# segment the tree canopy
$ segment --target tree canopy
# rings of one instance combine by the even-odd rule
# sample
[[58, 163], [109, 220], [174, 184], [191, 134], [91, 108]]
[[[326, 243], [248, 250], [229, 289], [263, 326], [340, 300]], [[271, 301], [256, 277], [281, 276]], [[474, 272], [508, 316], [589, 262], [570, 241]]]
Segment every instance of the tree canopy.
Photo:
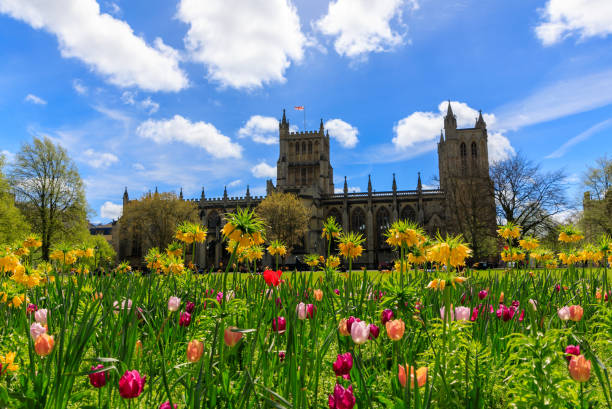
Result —
[[307, 231], [310, 218], [310, 211], [299, 199], [295, 194], [276, 192], [272, 192], [256, 207], [255, 212], [266, 222], [266, 238], [270, 241], [275, 240], [279, 240], [286, 244], [289, 248], [299, 244], [301, 239]]
[[608, 159], [606, 155], [597, 159], [594, 166], [589, 166], [583, 177], [582, 183], [585, 193], [581, 223], [589, 239], [602, 234], [612, 235], [612, 160]]
[[15, 205], [15, 200], [8, 182], [4, 175], [5, 157], [0, 153], [0, 244], [10, 244], [17, 240], [25, 239], [26, 234], [30, 231], [30, 227], [21, 212]]

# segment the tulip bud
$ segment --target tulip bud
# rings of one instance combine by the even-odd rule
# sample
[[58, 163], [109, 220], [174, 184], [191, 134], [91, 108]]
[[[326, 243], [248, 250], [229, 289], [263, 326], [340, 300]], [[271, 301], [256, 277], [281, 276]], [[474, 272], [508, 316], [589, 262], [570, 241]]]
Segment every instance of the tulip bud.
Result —
[[146, 377], [140, 375], [140, 374], [136, 369], [131, 371], [126, 371], [119, 381], [119, 393], [122, 398], [129, 399], [137, 397], [142, 393], [146, 379]]
[[312, 319], [316, 310], [316, 306], [315, 306], [312, 304], [307, 304], [306, 307], [307, 318], [310, 319]]
[[174, 312], [178, 310], [180, 306], [180, 302], [181, 302], [180, 298], [179, 298], [175, 296], [171, 296], [168, 301], [168, 309], [170, 312]]
[[584, 312], [582, 307], [578, 305], [573, 305], [569, 307], [570, 319], [573, 321], [577, 322], [581, 320]]
[[306, 304], [305, 304], [302, 302], [300, 302], [296, 307], [296, 312], [298, 319], [302, 320], [306, 319], [307, 315]]
[[394, 316], [393, 311], [389, 309], [386, 309], [382, 311], [381, 316], [381, 321], [384, 326], [388, 321], [392, 320]]
[[582, 354], [577, 356], [572, 356], [569, 365], [569, 369], [570, 375], [575, 381], [580, 382], [584, 382], [588, 381], [590, 377], [591, 367], [591, 361], [586, 359]]
[[192, 314], [195, 308], [195, 303], [194, 303], [190, 301], [186, 303], [185, 311], [191, 314]]
[[180, 315], [179, 322], [179, 326], [186, 327], [190, 325], [191, 319], [191, 314], [187, 312], [182, 312]]
[[[88, 375], [90, 383], [93, 387], [99, 388], [105, 386], [106, 382], [106, 371], [101, 372], [91, 373]], [[90, 367], [92, 371], [103, 369], [104, 367], [102, 364], [98, 364], [100, 365]]]
[[193, 363], [197, 362], [201, 359], [204, 349], [204, 345], [202, 341], [197, 340], [193, 340], [188, 343], [186, 352], [188, 361]]
[[240, 339], [241, 339], [243, 334], [240, 332], [235, 332], [231, 330], [238, 329], [238, 328], [234, 326], [229, 326], [231, 327], [226, 328], [224, 332], [224, 340], [225, 344], [229, 347], [232, 347], [237, 344]]
[[54, 338], [46, 333], [43, 333], [37, 337], [34, 347], [36, 353], [40, 356], [48, 356], [52, 351], [54, 347]]
[[370, 330], [369, 339], [374, 339], [378, 338], [380, 329], [379, 328], [379, 327], [374, 324], [370, 324]]
[[354, 343], [359, 344], [364, 344], [368, 339], [370, 331], [370, 328], [368, 324], [362, 321], [358, 322], [353, 322], [351, 329], [351, 337]]
[[398, 341], [403, 337], [405, 330], [405, 323], [401, 319], [392, 320], [387, 322], [385, 326], [386, 326], [386, 330], [389, 337], [394, 341]]
[[43, 325], [47, 324], [48, 314], [48, 310], [46, 309], [39, 309], [34, 313], [35, 321]]

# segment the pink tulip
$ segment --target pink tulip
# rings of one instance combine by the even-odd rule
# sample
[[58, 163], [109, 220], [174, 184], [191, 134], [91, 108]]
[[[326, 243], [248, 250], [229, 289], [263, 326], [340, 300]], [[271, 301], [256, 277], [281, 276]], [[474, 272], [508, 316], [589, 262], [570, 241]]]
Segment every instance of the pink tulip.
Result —
[[455, 316], [456, 320], [464, 320], [466, 321], [470, 319], [470, 309], [471, 308], [467, 307], [460, 306], [455, 308]]
[[174, 404], [171, 406], [169, 401], [167, 401], [163, 403], [159, 406], [159, 409], [176, 409], [178, 408], [178, 404]]
[[191, 314], [192, 314], [195, 308], [195, 303], [190, 301], [186, 303], [185, 311]]
[[488, 296], [488, 291], [486, 290], [481, 290], [480, 292], [479, 290], [478, 296], [480, 300], [482, 300]]
[[168, 310], [171, 312], [175, 312], [179, 309], [181, 301], [180, 298], [179, 298], [175, 296], [170, 296], [168, 302]]
[[35, 321], [43, 325], [47, 324], [48, 314], [48, 310], [46, 309], [38, 309], [34, 314]]
[[570, 308], [566, 306], [558, 310], [558, 316], [562, 321], [566, 321], [570, 319]]
[[30, 329], [30, 334], [33, 340], [35, 340], [41, 335], [47, 332], [47, 329], [39, 323], [35, 322], [31, 324]]
[[359, 320], [361, 319], [351, 316], [347, 319], [347, 330], [349, 333], [350, 334], [352, 327], [353, 323], [361, 321]]
[[286, 329], [286, 320], [285, 318], [281, 316], [281, 317], [274, 318], [272, 322], [272, 327], [273, 331], [277, 332], [280, 334], [284, 333]]
[[307, 304], [306, 307], [307, 317], [308, 319], [312, 319], [316, 311], [316, 306], [313, 305], [315, 304]]
[[360, 321], [362, 322], [353, 322], [351, 329], [351, 337], [354, 343], [359, 344], [364, 344], [368, 339], [370, 332], [370, 327], [366, 322]]
[[36, 312], [38, 309], [37, 305], [31, 303], [27, 305], [27, 307], [26, 311], [28, 315], [29, 315]]
[[579, 345], [573, 346], [575, 345], [569, 345], [565, 348], [565, 352], [566, 356], [565, 357], [568, 362], [569, 363], [572, 357], [572, 356], [576, 356], [580, 355], [580, 347]]
[[307, 316], [307, 311], [306, 306], [307, 305], [302, 302], [300, 302], [296, 307], [296, 312], [298, 319], [303, 320], [305, 320]]
[[[440, 307], [440, 315], [442, 320], [444, 320], [445, 314], [445, 309], [444, 305], [441, 309]], [[451, 321], [455, 320], [455, 318], [453, 309], [451, 309], [450, 312], [450, 319]]]

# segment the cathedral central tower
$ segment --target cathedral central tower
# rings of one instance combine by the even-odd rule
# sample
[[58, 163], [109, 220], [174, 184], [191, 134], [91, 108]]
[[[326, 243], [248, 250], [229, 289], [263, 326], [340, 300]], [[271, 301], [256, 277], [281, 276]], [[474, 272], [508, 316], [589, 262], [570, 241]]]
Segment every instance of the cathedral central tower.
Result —
[[283, 115], [279, 125], [279, 158], [277, 162], [277, 180], [276, 187], [281, 190], [298, 193], [304, 189], [313, 188], [323, 195], [334, 193], [333, 174], [333, 169], [330, 162], [330, 147], [329, 134], [325, 132], [322, 119], [318, 131], [290, 132], [289, 124], [283, 109]]

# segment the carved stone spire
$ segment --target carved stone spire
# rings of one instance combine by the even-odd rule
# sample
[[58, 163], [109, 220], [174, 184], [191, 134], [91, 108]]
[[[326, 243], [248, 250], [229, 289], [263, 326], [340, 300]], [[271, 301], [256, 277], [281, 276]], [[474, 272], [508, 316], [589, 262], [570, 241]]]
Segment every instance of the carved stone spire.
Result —
[[228, 198], [227, 189], [225, 185], [224, 188], [223, 198], [226, 199]]
[[203, 185], [202, 187], [201, 194], [201, 198], [202, 200], [205, 199], [205, 190]]
[[475, 127], [476, 128], [486, 129], [486, 123], [483, 118], [482, 114], [482, 110], [479, 110], [479, 116], [476, 122]]
[[183, 191], [182, 187], [180, 188], [179, 199], [182, 200], [183, 200]]
[[321, 117], [320, 124], [320, 132], [323, 133], [324, 129], [323, 120]]
[[397, 190], [397, 186], [396, 182], [395, 173], [393, 173], [393, 177], [392, 188], [393, 192], [396, 192]]
[[372, 185], [371, 180], [371, 176], [369, 173], [368, 178], [368, 193], [372, 194]]
[[250, 198], [251, 197], [250, 192], [249, 185], [247, 185], [246, 194], [246, 198]]
[[417, 186], [417, 190], [420, 191], [422, 190], [422, 184], [421, 179], [420, 172], [418, 172], [418, 179]]
[[347, 177], [345, 175], [344, 180], [344, 186], [343, 191], [346, 196], [348, 193]]

